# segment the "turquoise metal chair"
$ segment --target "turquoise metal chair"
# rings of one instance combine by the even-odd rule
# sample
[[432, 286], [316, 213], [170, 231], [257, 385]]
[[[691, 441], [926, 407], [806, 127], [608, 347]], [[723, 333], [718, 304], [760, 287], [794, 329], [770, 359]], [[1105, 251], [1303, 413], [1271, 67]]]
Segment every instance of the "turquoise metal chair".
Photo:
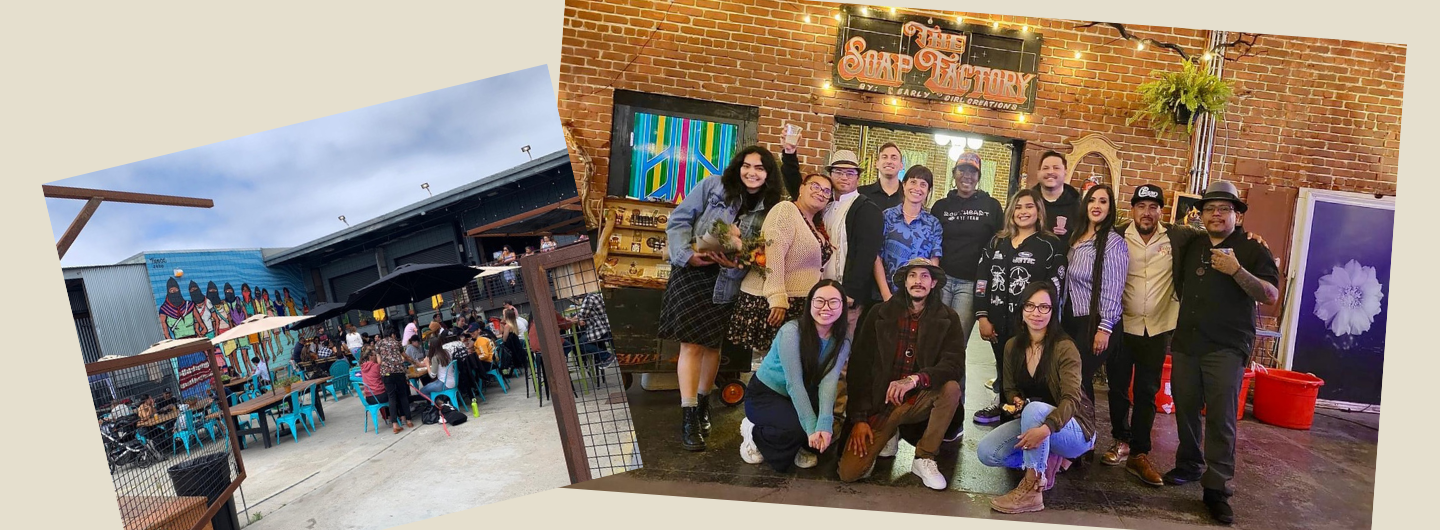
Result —
[[[314, 420], [318, 415], [317, 409], [315, 405], [315, 401], [320, 398], [319, 391], [321, 386], [317, 385], [312, 385], [309, 389], [309, 393], [311, 398], [309, 404], [303, 404], [298, 401], [294, 404], [297, 412], [303, 414], [303, 418], [309, 423], [311, 428], [314, 429]], [[322, 417], [320, 420], [322, 426], [326, 423]]]
[[172, 453], [176, 453], [178, 450], [177, 442], [183, 442], [188, 457], [190, 453], [190, 439], [193, 438], [196, 444], [203, 449], [204, 445], [199, 436], [197, 430], [197, 422], [194, 411], [185, 411], [186, 425], [183, 429], [177, 428], [172, 436]]
[[326, 390], [330, 392], [332, 399], [338, 401], [339, 396], [343, 394], [347, 394], [353, 391], [350, 384], [351, 378], [351, 368], [347, 360], [341, 359], [332, 364], [330, 371], [331, 379], [324, 385]]
[[298, 428], [302, 427], [307, 431], [307, 435], [314, 436], [305, 418], [305, 414], [300, 412], [301, 390], [296, 390], [291, 393], [289, 398], [291, 402], [291, 412], [289, 413], [280, 415], [275, 418], [276, 422], [275, 443], [279, 444], [280, 431], [279, 426], [284, 425], [289, 427], [293, 439], [298, 443]]
[[369, 432], [369, 426], [373, 418], [376, 429], [375, 433], [378, 435], [380, 431], [379, 427], [381, 419], [380, 414], [380, 409], [388, 407], [388, 403], [376, 404], [369, 404], [364, 398], [362, 383], [353, 379], [351, 383], [358, 398], [366, 412], [365, 421], [365, 432]]

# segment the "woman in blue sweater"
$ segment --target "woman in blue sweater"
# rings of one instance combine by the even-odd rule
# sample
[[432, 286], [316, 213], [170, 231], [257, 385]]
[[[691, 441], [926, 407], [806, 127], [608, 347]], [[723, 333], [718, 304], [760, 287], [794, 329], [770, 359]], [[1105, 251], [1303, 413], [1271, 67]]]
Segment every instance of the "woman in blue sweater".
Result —
[[767, 355], [749, 383], [745, 403], [746, 416], [741, 425], [743, 440], [740, 451], [743, 459], [752, 464], [766, 462], [779, 473], [788, 471], [792, 463], [801, 468], [813, 468], [818, 460], [817, 453], [824, 453], [833, 441], [833, 412], [839, 375], [849, 356], [848, 319], [844, 318], [846, 296], [840, 284], [833, 280], [821, 280], [811, 289], [807, 299], [809, 308], [799, 319], [786, 322], [778, 332]]

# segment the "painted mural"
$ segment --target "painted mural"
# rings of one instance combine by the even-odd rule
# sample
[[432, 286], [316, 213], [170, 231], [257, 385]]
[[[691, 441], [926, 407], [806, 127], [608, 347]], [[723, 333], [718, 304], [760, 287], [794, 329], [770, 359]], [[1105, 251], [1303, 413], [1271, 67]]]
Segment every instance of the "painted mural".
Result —
[[678, 203], [704, 177], [721, 174], [737, 146], [739, 129], [736, 125], [645, 113], [635, 113], [632, 133], [633, 143], [629, 197], [646, 200], [659, 200]]
[[[157, 309], [157, 321], [166, 339], [179, 339], [197, 337], [214, 338], [254, 315], [295, 316], [307, 314], [310, 306], [300, 269], [292, 267], [266, 267], [259, 250], [237, 250], [233, 251], [190, 251], [147, 253], [144, 258]], [[263, 358], [273, 367], [282, 366], [289, 360], [289, 351], [300, 337], [293, 330], [251, 335], [222, 345], [226, 359], [244, 373], [249, 373], [253, 356]]]

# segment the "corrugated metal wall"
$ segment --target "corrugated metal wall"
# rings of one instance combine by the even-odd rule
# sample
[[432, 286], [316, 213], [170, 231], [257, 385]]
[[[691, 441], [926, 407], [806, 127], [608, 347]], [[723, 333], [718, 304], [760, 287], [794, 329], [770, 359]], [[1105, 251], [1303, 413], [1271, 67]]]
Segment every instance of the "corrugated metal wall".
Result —
[[63, 273], [66, 279], [83, 278], [90, 314], [102, 355], [135, 355], [163, 339], [146, 267], [141, 264], [65, 269]]

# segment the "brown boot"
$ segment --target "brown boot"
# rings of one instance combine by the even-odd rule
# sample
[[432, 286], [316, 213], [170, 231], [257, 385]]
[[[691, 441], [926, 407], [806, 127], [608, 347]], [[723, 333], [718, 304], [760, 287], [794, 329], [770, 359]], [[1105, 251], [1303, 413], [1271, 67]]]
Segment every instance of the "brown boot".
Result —
[[1138, 478], [1144, 483], [1149, 485], [1158, 487], [1163, 486], [1162, 476], [1154, 468], [1147, 455], [1142, 453], [1130, 457], [1126, 465], [1127, 471]]
[[1130, 454], [1130, 448], [1127, 442], [1116, 441], [1102, 457], [1101, 462], [1106, 465], [1115, 466], [1126, 462]]
[[1027, 470], [1025, 476], [1017, 487], [1004, 495], [992, 499], [990, 505], [993, 510], [1003, 513], [1014, 514], [1040, 511], [1044, 509], [1042, 491], [1045, 485], [1045, 476], [1033, 470]]

